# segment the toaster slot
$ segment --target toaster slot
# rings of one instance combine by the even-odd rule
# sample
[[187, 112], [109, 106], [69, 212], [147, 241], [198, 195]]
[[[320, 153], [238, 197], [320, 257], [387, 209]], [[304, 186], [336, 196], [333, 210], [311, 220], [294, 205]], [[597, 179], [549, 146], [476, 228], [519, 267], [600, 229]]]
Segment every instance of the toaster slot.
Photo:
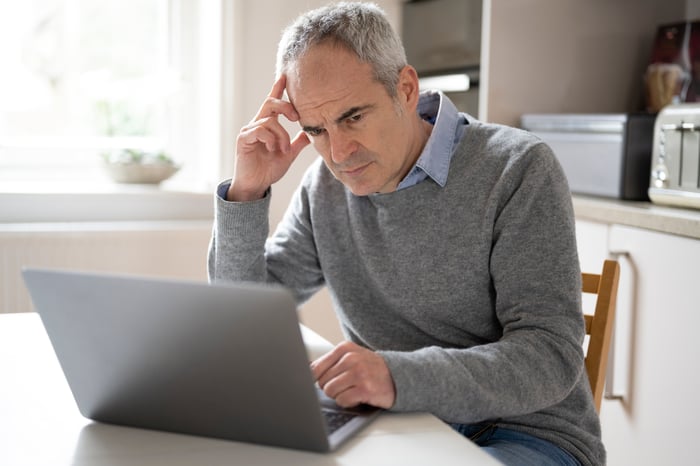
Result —
[[700, 188], [700, 127], [691, 123], [682, 123], [681, 136], [682, 140], [680, 158], [680, 174], [679, 178], [681, 187], [686, 188], [695, 189]]
[[676, 188], [680, 186], [680, 182], [682, 169], [683, 130], [680, 124], [665, 124], [661, 126], [662, 132], [659, 162], [663, 165], [665, 164], [668, 175], [668, 179], [663, 179], [664, 183], [660, 186]]

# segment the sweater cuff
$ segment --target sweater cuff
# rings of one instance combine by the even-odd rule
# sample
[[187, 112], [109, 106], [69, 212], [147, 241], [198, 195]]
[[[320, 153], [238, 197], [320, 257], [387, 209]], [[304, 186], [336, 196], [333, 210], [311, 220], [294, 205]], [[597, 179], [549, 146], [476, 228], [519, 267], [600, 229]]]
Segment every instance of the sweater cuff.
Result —
[[[424, 385], [426, 376], [424, 366], [415, 357], [411, 357], [409, 353], [397, 351], [379, 351], [378, 353], [383, 357], [390, 371], [394, 384], [396, 393], [394, 404], [390, 410], [400, 412], [420, 410], [421, 403], [420, 398], [420, 387]], [[423, 394], [429, 396], [432, 394]]]
[[268, 189], [262, 199], [248, 202], [232, 202], [225, 199], [231, 180], [226, 180], [217, 187], [215, 202], [215, 217], [217, 238], [253, 238], [261, 236], [263, 243], [269, 232], [269, 211], [271, 196], [271, 189]]

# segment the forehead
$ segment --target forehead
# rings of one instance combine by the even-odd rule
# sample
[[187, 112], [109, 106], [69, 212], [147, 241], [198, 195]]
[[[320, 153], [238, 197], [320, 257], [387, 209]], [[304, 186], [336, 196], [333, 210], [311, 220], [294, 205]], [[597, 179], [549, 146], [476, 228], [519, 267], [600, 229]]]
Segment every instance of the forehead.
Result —
[[383, 95], [388, 99], [388, 94], [383, 86], [374, 79], [374, 74], [371, 66], [361, 61], [351, 52], [339, 46], [327, 45], [319, 45], [313, 47], [294, 64], [287, 77], [287, 94], [302, 118], [311, 117], [318, 112], [343, 111], [350, 107], [367, 104], [366, 100], [375, 100]]

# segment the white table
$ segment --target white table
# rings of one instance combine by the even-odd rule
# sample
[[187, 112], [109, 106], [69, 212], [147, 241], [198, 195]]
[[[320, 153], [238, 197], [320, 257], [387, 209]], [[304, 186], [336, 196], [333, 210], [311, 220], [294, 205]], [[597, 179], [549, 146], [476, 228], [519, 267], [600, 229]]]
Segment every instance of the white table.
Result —
[[[305, 466], [344, 465], [476, 465], [499, 464], [480, 449], [430, 414], [384, 414], [355, 438], [331, 454], [320, 454], [227, 441], [94, 423], [80, 416], [38, 314], [0, 314], [0, 466], [37, 465], [170, 465], [301, 465]], [[305, 338], [315, 339], [313, 332], [305, 332]]]

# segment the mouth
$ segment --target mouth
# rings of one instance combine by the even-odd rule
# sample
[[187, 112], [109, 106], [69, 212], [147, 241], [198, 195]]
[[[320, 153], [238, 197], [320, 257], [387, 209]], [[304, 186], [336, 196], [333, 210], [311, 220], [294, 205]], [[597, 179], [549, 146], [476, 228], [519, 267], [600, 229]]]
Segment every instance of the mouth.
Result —
[[341, 173], [346, 176], [352, 177], [356, 177], [362, 175], [369, 166], [372, 163], [370, 162], [355, 168], [342, 170]]

